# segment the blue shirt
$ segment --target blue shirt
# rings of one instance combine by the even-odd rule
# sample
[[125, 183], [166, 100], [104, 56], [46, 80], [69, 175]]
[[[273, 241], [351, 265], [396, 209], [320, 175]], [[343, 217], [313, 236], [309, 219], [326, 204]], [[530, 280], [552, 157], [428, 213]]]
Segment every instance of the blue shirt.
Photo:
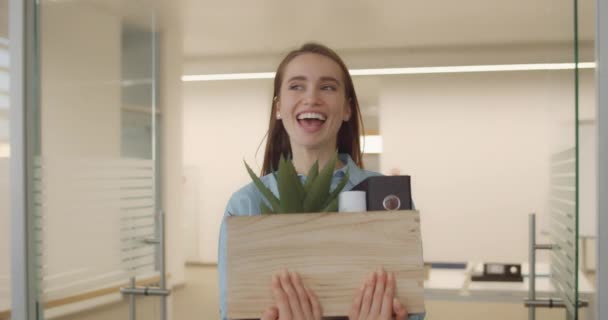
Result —
[[[260, 203], [263, 201], [267, 203], [253, 183], [250, 183], [240, 189], [232, 195], [228, 203], [224, 216], [237, 216], [260, 215]], [[335, 189], [341, 178], [343, 178], [347, 169], [349, 174], [349, 179], [343, 190], [348, 191], [368, 177], [382, 175], [375, 172], [360, 169], [348, 154], [339, 154], [338, 158], [345, 166], [335, 171], [332, 179], [331, 190]], [[222, 320], [226, 320], [226, 260], [226, 236], [224, 219], [221, 225], [219, 241], [218, 256], [219, 287], [220, 291], [220, 315]], [[271, 174], [267, 174], [260, 179], [277, 197], [279, 196], [277, 184], [275, 177]], [[425, 314], [413, 314], [408, 316], [408, 320], [422, 320]], [[303, 175], [298, 175], [303, 182], [307, 178]]]

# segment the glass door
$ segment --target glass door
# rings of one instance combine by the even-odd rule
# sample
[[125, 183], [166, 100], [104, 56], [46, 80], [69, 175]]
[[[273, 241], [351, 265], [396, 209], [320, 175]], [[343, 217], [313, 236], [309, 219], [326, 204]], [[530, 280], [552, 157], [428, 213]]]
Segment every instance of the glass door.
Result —
[[7, 319], [11, 305], [11, 257], [10, 252], [11, 234], [10, 207], [11, 191], [9, 183], [10, 169], [10, 154], [9, 117], [10, 103], [9, 99], [10, 79], [9, 39], [8, 28], [9, 24], [8, 5], [8, 0], [1, 0], [0, 3], [0, 319]]
[[158, 139], [160, 114], [157, 107], [157, 34], [152, 1], [109, 2], [105, 1], [48, 1], [37, 2], [37, 24], [38, 98], [30, 119], [30, 143], [34, 150], [30, 160], [32, 178], [29, 190], [29, 210], [34, 219], [35, 259], [38, 282], [38, 318], [79, 319], [91, 318], [136, 319], [159, 319], [166, 308], [159, 296], [142, 298], [121, 293], [121, 288], [136, 291], [140, 288], [161, 285], [164, 281], [162, 249], [163, 225], [158, 194], [159, 178]]

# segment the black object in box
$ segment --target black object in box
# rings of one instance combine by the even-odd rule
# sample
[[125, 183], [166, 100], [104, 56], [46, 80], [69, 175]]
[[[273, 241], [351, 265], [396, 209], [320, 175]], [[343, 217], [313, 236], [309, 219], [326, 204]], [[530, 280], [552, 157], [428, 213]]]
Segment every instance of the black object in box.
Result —
[[523, 277], [521, 273], [521, 265], [519, 264], [486, 263], [484, 263], [484, 268], [483, 273], [477, 274], [472, 274], [471, 281], [486, 281], [509, 282], [523, 282]]
[[351, 189], [366, 192], [366, 202], [368, 211], [397, 210], [412, 210], [412, 202], [410, 176], [373, 176], [366, 179]]

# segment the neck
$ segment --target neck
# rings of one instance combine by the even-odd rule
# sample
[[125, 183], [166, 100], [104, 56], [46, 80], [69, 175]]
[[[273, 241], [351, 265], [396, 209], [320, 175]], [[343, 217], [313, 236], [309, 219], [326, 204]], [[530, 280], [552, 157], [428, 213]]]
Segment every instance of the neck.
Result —
[[[317, 160], [319, 161], [319, 170], [321, 170], [327, 165], [329, 161], [336, 151], [334, 147], [314, 149], [302, 148], [294, 148], [292, 147], [293, 163], [297, 173], [307, 175], [310, 169]], [[339, 169], [344, 166], [338, 158], [335, 165], [335, 169]]]

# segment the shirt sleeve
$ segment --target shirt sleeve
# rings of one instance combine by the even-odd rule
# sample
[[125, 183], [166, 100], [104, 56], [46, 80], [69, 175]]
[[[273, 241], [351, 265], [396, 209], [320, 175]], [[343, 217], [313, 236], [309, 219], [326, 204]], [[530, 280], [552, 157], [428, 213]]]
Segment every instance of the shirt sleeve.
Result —
[[219, 287], [220, 309], [220, 319], [225, 320], [227, 319], [226, 314], [226, 270], [225, 266], [226, 252], [226, 224], [225, 226], [226, 217], [230, 215], [231, 204], [232, 200], [228, 204], [221, 223], [219, 240], [218, 251], [218, 269]]
[[228, 202], [221, 224], [218, 246], [218, 273], [219, 289], [220, 311], [220, 320], [227, 320], [226, 309], [226, 250], [226, 218], [230, 216], [237, 216], [259, 214], [259, 205], [256, 205], [259, 201], [257, 196], [251, 192], [251, 189], [244, 188], [233, 194]]
[[423, 320], [425, 318], [426, 314], [427, 313], [421, 313], [417, 314], [412, 314], [408, 315], [408, 320]]

